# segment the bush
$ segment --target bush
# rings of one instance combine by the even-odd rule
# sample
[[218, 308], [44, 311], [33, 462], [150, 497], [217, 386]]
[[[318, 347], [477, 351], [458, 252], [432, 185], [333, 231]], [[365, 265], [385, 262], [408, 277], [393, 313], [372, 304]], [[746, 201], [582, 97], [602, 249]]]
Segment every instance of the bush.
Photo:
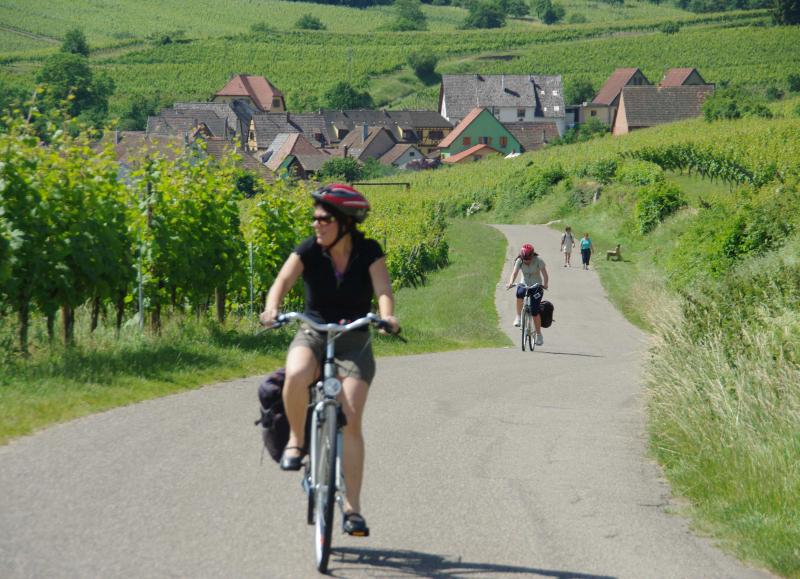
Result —
[[679, 32], [681, 27], [679, 23], [672, 21], [669, 21], [662, 23], [660, 27], [660, 31], [665, 34], [675, 34]]
[[317, 175], [321, 180], [336, 180], [340, 179], [349, 183], [360, 180], [362, 175], [362, 166], [356, 158], [352, 157], [347, 157], [343, 158], [333, 158], [325, 162], [322, 166]]
[[261, 22], [250, 25], [250, 32], [254, 34], [262, 34], [269, 33], [275, 31], [265, 22]]
[[800, 74], [792, 73], [787, 76], [787, 85], [790, 92], [800, 92]]
[[426, 17], [422, 10], [420, 0], [395, 0], [393, 9], [396, 17], [394, 21], [381, 28], [385, 30], [400, 31], [422, 31], [427, 29]]
[[733, 120], [748, 117], [772, 118], [773, 114], [757, 97], [737, 87], [728, 87], [716, 91], [703, 103], [703, 114], [706, 121], [711, 122], [717, 120]]
[[357, 90], [348, 82], [339, 82], [324, 93], [323, 97], [328, 108], [332, 110], [345, 110], [368, 109], [373, 107], [373, 101], [368, 92], [361, 92]]
[[581, 104], [585, 102], [590, 102], [594, 97], [596, 92], [590, 80], [583, 75], [578, 77], [569, 77], [564, 84], [564, 94], [565, 104]]
[[80, 54], [87, 57], [89, 56], [89, 47], [84, 34], [80, 29], [72, 29], [66, 33], [64, 40], [60, 48], [61, 52], [73, 54]]
[[765, 95], [768, 100], [773, 101], [780, 100], [785, 94], [783, 90], [778, 87], [774, 86], [770, 86], [765, 90]]
[[571, 13], [567, 19], [568, 24], [579, 24], [587, 22], [587, 19], [583, 14], [579, 13]]
[[686, 205], [686, 197], [678, 185], [670, 182], [657, 182], [638, 191], [634, 216], [638, 223], [639, 233], [646, 234], [651, 231], [664, 219]]
[[544, 24], [551, 25], [555, 24], [564, 18], [566, 13], [564, 6], [557, 2], [553, 3], [548, 0], [546, 6], [541, 16], [541, 20]]
[[415, 52], [411, 52], [407, 57], [407, 61], [416, 76], [419, 77], [429, 76], [433, 74], [436, 66], [438, 63], [438, 59], [436, 55], [430, 53], [426, 54]]
[[298, 19], [294, 26], [296, 29], [311, 30], [326, 30], [326, 27], [319, 18], [316, 17], [309, 13], [302, 16]]
[[649, 161], [629, 160], [622, 163], [617, 169], [615, 174], [617, 179], [622, 182], [638, 185], [648, 185], [665, 181], [664, 170], [658, 165]]

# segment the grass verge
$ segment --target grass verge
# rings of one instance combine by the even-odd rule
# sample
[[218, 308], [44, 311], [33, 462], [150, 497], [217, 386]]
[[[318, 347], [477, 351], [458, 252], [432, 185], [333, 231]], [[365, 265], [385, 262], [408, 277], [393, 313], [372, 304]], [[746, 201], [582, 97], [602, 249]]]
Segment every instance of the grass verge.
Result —
[[[551, 226], [562, 230], [569, 223], [577, 237], [588, 230], [596, 248], [593, 264], [612, 303], [631, 321], [653, 334], [653, 344], [642, 374], [647, 400], [650, 452], [662, 466], [675, 494], [686, 498], [690, 504], [677, 512], [692, 518], [694, 528], [717, 539], [721, 547], [742, 560], [766, 568], [783, 577], [800, 578], [800, 360], [800, 237], [794, 231], [777, 250], [753, 253], [714, 275], [702, 268], [718, 249], [708, 251], [713, 239], [697, 244], [698, 229], [729, 227], [725, 220], [709, 221], [708, 214], [722, 198], [736, 196], [742, 207], [751, 204], [751, 213], [739, 212], [734, 231], [770, 231], [779, 227], [767, 210], [769, 193], [781, 184], [759, 191], [729, 192], [728, 187], [685, 175], [667, 174], [667, 179], [679, 184], [690, 204], [644, 235], [637, 233], [633, 216], [634, 186], [616, 183], [602, 187], [598, 202], [589, 202], [575, 190], [596, 191], [596, 183], [561, 184], [518, 216], [521, 222], [538, 223], [561, 220]], [[622, 244], [623, 262], [605, 261], [605, 251]], [[688, 261], [704, 275], [687, 275]]]
[[[92, 334], [88, 333], [89, 320], [86, 312], [79, 311], [76, 326], [76, 345], [68, 349], [62, 346], [40, 347], [28, 361], [11, 355], [14, 325], [7, 319], [0, 323], [0, 343], [6, 353], [0, 360], [0, 444], [56, 423], [123, 405], [197, 388], [209, 383], [266, 373], [282, 364], [292, 333], [289, 329], [255, 338], [253, 326], [239, 320], [230, 320], [224, 327], [208, 321], [176, 316], [166, 322], [161, 338], [155, 340], [132, 326], [124, 328], [119, 340], [115, 339], [112, 331], [102, 325]], [[450, 224], [446, 240], [451, 248], [451, 266], [431, 275], [424, 287], [402, 289], [397, 294], [397, 312], [403, 324], [408, 345], [391, 338], [377, 337], [375, 347], [376, 355], [384, 356], [507, 345], [507, 338], [499, 331], [493, 297], [505, 250], [505, 238], [497, 230], [475, 223], [459, 221]], [[31, 330], [31, 343], [46, 344], [46, 327], [40, 319]]]

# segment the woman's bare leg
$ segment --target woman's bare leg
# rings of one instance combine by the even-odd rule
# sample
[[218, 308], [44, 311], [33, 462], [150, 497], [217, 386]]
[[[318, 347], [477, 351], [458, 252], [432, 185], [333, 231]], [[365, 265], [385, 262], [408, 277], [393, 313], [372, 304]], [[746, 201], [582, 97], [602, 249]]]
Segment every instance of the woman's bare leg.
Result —
[[[283, 391], [283, 401], [290, 427], [290, 436], [286, 447], [303, 447], [306, 413], [309, 402], [308, 387], [319, 377], [319, 364], [312, 349], [302, 346], [296, 346], [289, 351], [286, 362], [286, 379]], [[300, 450], [287, 450], [287, 457], [300, 456]]]
[[369, 386], [366, 381], [354, 378], [344, 378], [343, 383], [343, 390], [339, 397], [347, 422], [343, 430], [343, 440], [342, 457], [346, 494], [344, 506], [344, 512], [347, 514], [351, 512], [360, 513], [360, 496], [362, 484], [365, 452], [362, 430], [362, 417], [369, 390]]

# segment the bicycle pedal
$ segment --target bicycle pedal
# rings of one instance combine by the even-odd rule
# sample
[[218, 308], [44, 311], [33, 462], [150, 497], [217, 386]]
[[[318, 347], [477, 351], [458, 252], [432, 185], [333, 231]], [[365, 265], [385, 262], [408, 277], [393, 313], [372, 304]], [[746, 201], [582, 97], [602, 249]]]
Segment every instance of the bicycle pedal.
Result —
[[363, 531], [350, 533], [351, 536], [364, 537], [368, 537], [370, 536], [370, 532], [369, 528], [367, 528]]

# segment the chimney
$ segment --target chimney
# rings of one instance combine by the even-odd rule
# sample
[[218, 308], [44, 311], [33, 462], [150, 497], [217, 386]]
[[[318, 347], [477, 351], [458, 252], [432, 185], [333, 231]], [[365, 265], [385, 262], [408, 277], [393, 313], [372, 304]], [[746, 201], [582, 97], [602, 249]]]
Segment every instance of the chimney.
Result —
[[226, 140], [228, 140], [228, 129], [227, 120], [224, 124], [224, 133], [223, 138]]
[[362, 125], [362, 143], [366, 141], [368, 137], [368, 129], [366, 123]]
[[120, 142], [119, 135], [119, 130], [115, 130], [114, 143], [115, 145], [119, 143]]
[[347, 157], [348, 149], [348, 145], [344, 145], [343, 148], [343, 158], [345, 158]]
[[545, 130], [542, 130], [542, 143], [545, 144], [546, 142], [546, 134]]
[[233, 75], [235, 74], [231, 72], [230, 74], [230, 78], [231, 82], [233, 80], [235, 75]]

